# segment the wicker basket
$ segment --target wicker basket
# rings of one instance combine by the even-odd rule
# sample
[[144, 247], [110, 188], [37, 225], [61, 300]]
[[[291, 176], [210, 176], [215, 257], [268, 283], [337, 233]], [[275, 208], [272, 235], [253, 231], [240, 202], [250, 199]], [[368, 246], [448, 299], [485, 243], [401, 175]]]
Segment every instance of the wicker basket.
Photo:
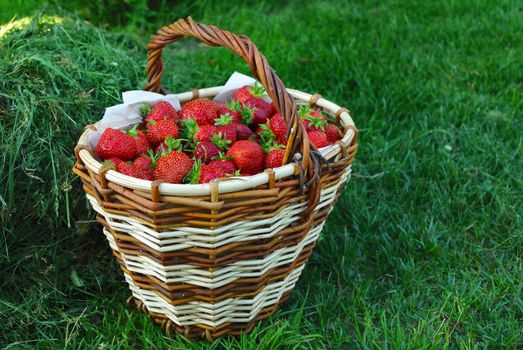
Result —
[[[196, 23], [189, 18], [161, 28], [148, 45], [147, 83], [146, 90], [164, 92], [160, 87], [162, 72], [161, 52], [164, 46], [186, 36], [192, 36], [211, 46], [225, 46], [247, 62], [256, 78], [260, 81], [289, 127], [285, 166], [248, 177], [241, 177], [199, 185], [175, 184], [135, 179], [109, 169], [101, 164], [87, 144], [89, 130], [97, 127], [98, 123], [87, 127], [75, 148], [76, 162], [73, 170], [81, 179], [88, 200], [98, 214], [97, 218], [132, 291], [130, 302], [148, 314], [169, 333], [180, 333], [190, 338], [204, 338], [211, 340], [223, 335], [247, 332], [260, 320], [270, 316], [289, 295], [301, 273], [324, 223], [351, 171], [351, 164], [357, 149], [357, 131], [347, 109], [315, 95], [285, 88], [256, 46], [244, 35], [237, 35], [212, 26]], [[295, 102], [314, 105], [335, 118], [344, 133], [342, 140], [318, 151], [309, 143], [306, 132], [298, 121]], [[220, 90], [220, 86], [176, 94], [182, 103], [197, 97], [214, 97]]]

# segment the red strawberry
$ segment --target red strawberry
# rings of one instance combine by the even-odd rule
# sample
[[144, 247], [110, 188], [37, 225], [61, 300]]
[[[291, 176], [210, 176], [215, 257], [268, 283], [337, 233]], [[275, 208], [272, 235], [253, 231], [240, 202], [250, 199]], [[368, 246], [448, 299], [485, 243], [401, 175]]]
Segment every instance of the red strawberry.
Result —
[[222, 137], [230, 141], [231, 144], [235, 142], [236, 142], [236, 127], [232, 124], [232, 117], [229, 115], [222, 115], [222, 116], [216, 119], [215, 121], [216, 131], [218, 134], [221, 133]]
[[286, 138], [287, 129], [286, 125], [282, 117], [279, 113], [277, 113], [273, 115], [274, 116], [270, 119], [269, 124], [270, 128], [275, 136], [275, 140], [278, 144], [282, 144], [283, 145], [287, 143], [287, 136]]
[[236, 124], [233, 124], [236, 129], [236, 136], [237, 140], [246, 140], [250, 138], [253, 134], [252, 130], [246, 125], [238, 123], [234, 123]]
[[215, 102], [205, 98], [200, 98], [188, 102], [183, 106], [180, 112], [181, 119], [195, 119], [199, 125], [214, 124], [214, 120], [218, 115], [218, 107]]
[[162, 143], [166, 138], [170, 136], [176, 139], [179, 135], [179, 130], [175, 120], [171, 119], [161, 120], [157, 122], [152, 121], [148, 124], [147, 133], [146, 135], [149, 142], [154, 146]]
[[227, 153], [228, 156], [232, 156], [233, 160], [236, 165], [240, 170], [243, 175], [253, 175], [259, 173], [263, 168], [264, 155], [262, 149], [260, 145], [254, 142], [246, 140], [241, 140], [233, 144]]
[[159, 113], [164, 114], [166, 115], [168, 119], [175, 119], [175, 120], [179, 119], [178, 114], [175, 109], [169, 102], [165, 101], [158, 101], [153, 107], [153, 112], [155, 113]]
[[152, 181], [154, 179], [152, 169], [144, 169], [137, 167], [132, 164], [126, 162], [122, 162], [117, 165], [117, 171], [125, 175], [138, 178]]
[[166, 101], [159, 101], [152, 107], [152, 111], [145, 116], [145, 120], [152, 120], [157, 121], [161, 120], [170, 119], [178, 120], [179, 118], [177, 113], [175, 109], [171, 104]]
[[117, 171], [125, 175], [132, 176], [134, 177], [134, 168], [132, 164], [125, 162], [121, 162], [116, 166]]
[[201, 142], [204, 141], [208, 141], [217, 133], [216, 128], [214, 125], [201, 125], [198, 130], [194, 136], [194, 138]]
[[310, 121], [306, 119], [300, 119], [300, 123], [304, 126], [307, 131], [309, 128]]
[[213, 157], [215, 157], [219, 155], [220, 151], [218, 147], [216, 145], [209, 141], [203, 141], [197, 144], [194, 152], [194, 156], [196, 159], [200, 159], [205, 163], [209, 163]]
[[102, 134], [96, 147], [96, 151], [99, 157], [103, 159], [106, 159], [114, 157], [124, 161], [132, 159], [136, 156], [137, 152], [136, 142], [131, 136], [122, 131], [116, 129], [108, 128]]
[[275, 168], [279, 167], [283, 165], [283, 160], [285, 153], [285, 149], [274, 149], [270, 151], [269, 151], [266, 157], [265, 162], [265, 168]]
[[221, 126], [217, 126], [216, 129], [217, 133], [222, 135], [223, 138], [230, 141], [230, 144], [233, 144], [237, 139], [236, 135], [237, 135], [236, 127], [232, 124], [228, 124], [228, 125]]
[[245, 106], [249, 107], [254, 109], [253, 123], [258, 124], [265, 123], [267, 119], [271, 117], [274, 113], [274, 108], [272, 104], [260, 98], [254, 97], [244, 102]]
[[157, 162], [156, 167], [154, 171], [154, 177], [157, 179], [161, 179], [167, 182], [174, 183], [181, 183], [183, 179], [191, 170], [193, 166], [193, 162], [185, 153], [179, 152], [170, 152], [160, 157]]
[[324, 147], [328, 145], [327, 137], [324, 131], [311, 131], [307, 133], [310, 141], [316, 148], [320, 148]]
[[328, 124], [326, 128], [325, 129], [325, 133], [329, 144], [333, 144], [334, 143], [340, 139], [340, 132], [338, 128], [333, 124]]
[[254, 86], [244, 86], [235, 91], [234, 96], [233, 94], [233, 99], [241, 103], [243, 103], [249, 99], [255, 97], [262, 97], [265, 91], [261, 85], [255, 82]]
[[326, 122], [326, 118], [322, 115], [321, 111], [315, 110], [311, 110], [310, 105], [300, 105], [298, 111], [301, 123], [303, 124], [307, 131], [324, 131]]
[[138, 168], [147, 170], [150, 169], [153, 162], [152, 162], [151, 158], [144, 156], [140, 156], [133, 161], [133, 165]]
[[219, 155], [219, 159], [215, 159], [210, 162], [209, 161], [209, 166], [212, 167], [216, 167], [222, 170], [227, 174], [233, 174], [236, 172], [237, 168], [234, 162], [230, 156], [227, 156], [220, 152]]
[[136, 129], [138, 128], [138, 124], [136, 124], [133, 128], [127, 131], [127, 134], [134, 138], [134, 139], [136, 143], [137, 150], [137, 154], [147, 154], [150, 147], [145, 134], [144, 135], [143, 131]]
[[219, 178], [226, 177], [226, 173], [223, 170], [216, 167], [212, 167], [208, 165], [201, 165], [200, 172], [200, 174], [198, 182], [200, 184], [207, 183], [215, 179]]

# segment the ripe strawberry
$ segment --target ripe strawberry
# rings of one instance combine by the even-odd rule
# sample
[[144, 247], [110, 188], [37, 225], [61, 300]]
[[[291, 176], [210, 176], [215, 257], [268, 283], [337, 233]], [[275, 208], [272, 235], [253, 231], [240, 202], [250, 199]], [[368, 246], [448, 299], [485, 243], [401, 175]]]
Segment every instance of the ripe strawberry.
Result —
[[310, 121], [306, 119], [300, 119], [300, 123], [304, 126], [307, 131], [309, 128]]
[[116, 129], [108, 128], [104, 130], [96, 147], [96, 151], [99, 157], [103, 159], [107, 159], [113, 157], [125, 161], [132, 159], [136, 156], [137, 152], [136, 142], [131, 136], [122, 131]]
[[333, 144], [334, 143], [340, 139], [340, 132], [338, 128], [333, 124], [328, 124], [326, 128], [325, 129], [325, 133], [329, 144]]
[[183, 179], [192, 168], [193, 166], [193, 162], [185, 153], [173, 151], [162, 156], [158, 159], [154, 173], [154, 177], [157, 179], [161, 179], [167, 182], [174, 183], [181, 183]]
[[278, 143], [283, 145], [287, 143], [287, 138], [286, 134], [287, 132], [287, 128], [282, 116], [278, 113], [277, 113], [273, 115], [274, 116], [270, 119], [269, 124], [270, 128], [275, 136], [275, 141]]
[[[166, 101], [158, 101], [152, 108], [152, 109], [145, 117], [146, 120], [152, 120], [156, 121], [168, 119], [174, 119], [175, 121], [179, 119], [178, 115], [175, 109], [171, 104]], [[146, 109], [143, 110], [146, 111]]]
[[324, 147], [328, 145], [327, 137], [324, 131], [311, 131], [307, 133], [310, 141], [316, 148], [320, 148]]
[[265, 159], [265, 168], [275, 168], [279, 167], [283, 165], [283, 160], [285, 153], [285, 149], [274, 149], [270, 151], [269, 151]]
[[236, 130], [236, 139], [239, 140], [246, 140], [250, 138], [253, 134], [252, 130], [246, 125], [238, 123], [234, 123], [236, 124], [233, 124]]
[[207, 183], [215, 179], [225, 177], [227, 176], [225, 172], [223, 170], [216, 167], [212, 167], [208, 165], [202, 165], [200, 169], [200, 174], [198, 182], [200, 184]]
[[132, 164], [126, 162], [122, 162], [117, 165], [117, 171], [125, 175], [151, 181], [154, 179], [152, 169], [143, 169]]
[[232, 117], [229, 115], [223, 115], [215, 120], [216, 132], [222, 134], [223, 138], [230, 141], [231, 144], [235, 142], [236, 142], [236, 127], [232, 124]]
[[253, 175], [259, 173], [263, 168], [264, 155], [262, 149], [260, 145], [254, 142], [246, 140], [241, 140], [234, 143], [228, 151], [227, 155], [233, 157], [233, 161], [240, 170], [242, 175]]
[[[232, 118], [232, 122], [236, 123], [240, 123], [242, 118], [241, 109], [240, 105], [235, 100], [236, 104], [232, 103], [227, 104], [223, 103], [217, 103], [218, 109], [218, 119], [222, 116], [229, 116]], [[236, 106], [237, 103], [238, 107], [235, 107], [231, 108], [228, 106]]]
[[218, 107], [215, 102], [205, 98], [199, 98], [188, 102], [181, 108], [180, 115], [182, 119], [195, 119], [198, 125], [214, 124], [214, 120], [218, 117]]
[[142, 154], [147, 154], [150, 147], [149, 143], [147, 140], [146, 136], [143, 132], [143, 131], [137, 129], [139, 125], [137, 123], [133, 128], [127, 131], [127, 134], [131, 136], [135, 141], [137, 150], [137, 154], [141, 155]]
[[173, 119], [177, 120], [179, 119], [178, 114], [175, 109], [169, 102], [165, 101], [158, 101], [153, 107], [153, 113], [157, 113], [164, 114], [166, 115], [168, 119]]
[[307, 131], [324, 131], [326, 123], [326, 118], [322, 115], [321, 111], [315, 110], [311, 110], [309, 105], [300, 105], [298, 111], [299, 116], [300, 118], [300, 122], [303, 124]]
[[146, 137], [151, 145], [156, 146], [164, 141], [167, 137], [171, 136], [174, 138], [178, 138], [179, 134], [179, 130], [175, 120], [171, 119], [161, 120], [157, 122], [151, 121], [148, 125]]
[[146, 170], [151, 169], [151, 166], [153, 163], [152, 159], [146, 156], [139, 156], [133, 161], [133, 165], [138, 168], [140, 169], [144, 169]]
[[205, 163], [209, 163], [213, 157], [215, 157], [219, 155], [220, 151], [218, 147], [216, 145], [209, 141], [202, 141], [196, 145], [194, 152], [194, 157], [201, 160]]
[[208, 165], [211, 167], [215, 167], [220, 169], [224, 171], [227, 174], [233, 174], [236, 172], [237, 168], [234, 162], [230, 156], [227, 156], [220, 152], [219, 155], [219, 159], [215, 159], [211, 161]]
[[248, 99], [255, 97], [262, 97], [265, 91], [264, 90], [262, 86], [256, 82], [253, 86], [249, 86], [247, 85], [242, 87], [235, 91], [234, 96], [233, 94], [233, 99], [241, 103], [245, 103]]
[[213, 125], [202, 125], [197, 129], [199, 130], [195, 133], [194, 138], [201, 142], [204, 141], [209, 141], [217, 132], [216, 127]]
[[225, 177], [226, 175], [224, 171], [218, 168], [212, 167], [208, 165], [204, 164], [199, 160], [196, 160], [190, 172], [185, 176], [184, 181], [186, 183], [197, 184], [207, 183], [217, 178]]
[[245, 106], [254, 109], [253, 123], [258, 124], [265, 123], [267, 119], [271, 117], [275, 113], [274, 108], [272, 104], [260, 98], [254, 97], [244, 102]]
[[222, 135], [223, 138], [230, 141], [230, 144], [233, 144], [237, 139], [236, 135], [237, 135], [236, 127], [232, 124], [228, 124], [228, 125], [221, 126], [217, 126], [216, 129], [217, 133]]

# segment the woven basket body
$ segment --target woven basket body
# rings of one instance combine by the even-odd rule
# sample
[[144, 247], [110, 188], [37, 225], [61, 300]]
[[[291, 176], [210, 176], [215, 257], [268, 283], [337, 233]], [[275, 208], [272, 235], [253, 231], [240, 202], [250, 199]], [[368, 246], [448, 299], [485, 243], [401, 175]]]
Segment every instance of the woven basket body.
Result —
[[[73, 170], [81, 179], [88, 200], [97, 213], [97, 218], [130, 287], [134, 304], [149, 315], [168, 332], [181, 333], [190, 338], [202, 337], [211, 340], [219, 336], [249, 331], [258, 321], [271, 315], [288, 296], [295, 285], [313, 248], [324, 223], [351, 171], [351, 164], [357, 149], [357, 131], [347, 110], [318, 96], [288, 89], [289, 98], [298, 103], [311, 103], [335, 117], [344, 134], [342, 140], [317, 152], [326, 162], [317, 165], [315, 176], [293, 162], [257, 175], [199, 185], [180, 185], [140, 180], [120, 174], [101, 165], [87, 145], [88, 130], [81, 136], [76, 151], [77, 162]], [[176, 95], [182, 103], [198, 96], [213, 98], [220, 90], [219, 86]]]

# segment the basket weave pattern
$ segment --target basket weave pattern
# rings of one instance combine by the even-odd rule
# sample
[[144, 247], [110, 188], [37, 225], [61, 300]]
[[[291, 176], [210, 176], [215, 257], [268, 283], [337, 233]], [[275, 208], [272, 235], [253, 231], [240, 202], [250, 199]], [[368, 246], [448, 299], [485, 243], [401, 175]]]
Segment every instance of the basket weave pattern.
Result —
[[[133, 179], [102, 166], [85, 143], [87, 131], [83, 135], [76, 150], [77, 162], [73, 170], [81, 179], [88, 200], [97, 214], [97, 218], [130, 287], [135, 306], [147, 313], [168, 332], [181, 333], [190, 338], [202, 337], [211, 340], [223, 335], [248, 331], [261, 319], [268, 317], [289, 295], [299, 277], [341, 189], [350, 177], [351, 165], [357, 149], [357, 132], [347, 110], [319, 97], [293, 90], [277, 90], [274, 80], [272, 84], [260, 79], [269, 93], [276, 91], [285, 98], [271, 95], [283, 117], [287, 108], [286, 120], [290, 126], [288, 151], [290, 159], [296, 153], [302, 154], [301, 163], [294, 162], [249, 178], [225, 181], [216, 181], [203, 185], [177, 185]], [[335, 116], [345, 135], [338, 143], [318, 151], [309, 145], [306, 135], [296, 124], [295, 100], [318, 105], [324, 112]], [[218, 87], [177, 94], [182, 103], [198, 96], [212, 97], [219, 91]], [[209, 27], [189, 21], [177, 21], [183, 30], [194, 25], [209, 35]], [[159, 80], [155, 74], [149, 73], [150, 90], [158, 90]], [[321, 164], [314, 157], [328, 161]], [[261, 75], [251, 66], [258, 79]]]

